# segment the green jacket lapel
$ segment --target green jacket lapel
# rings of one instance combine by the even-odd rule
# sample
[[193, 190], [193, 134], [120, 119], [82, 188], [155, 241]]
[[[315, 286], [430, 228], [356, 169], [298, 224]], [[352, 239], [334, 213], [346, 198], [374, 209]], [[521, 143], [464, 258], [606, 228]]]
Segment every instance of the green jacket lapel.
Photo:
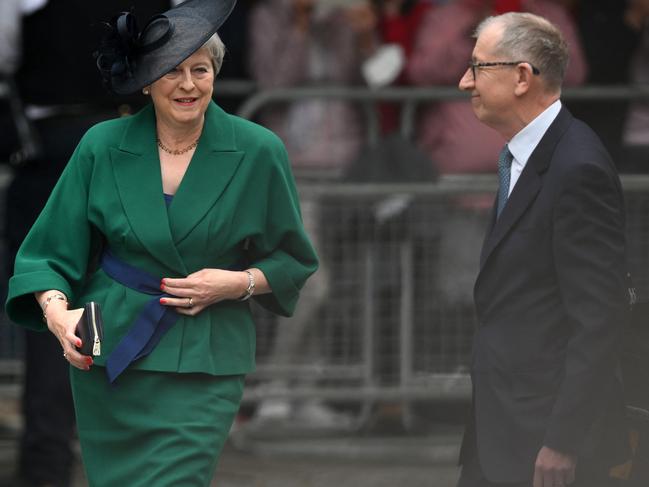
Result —
[[110, 157], [120, 198], [126, 215], [134, 232], [144, 247], [164, 265], [180, 274], [186, 275], [186, 268], [173, 243], [169, 226], [169, 221], [163, 195], [158, 154], [156, 142], [155, 117], [153, 107], [149, 106], [132, 117], [121, 142], [119, 148], [111, 148]]
[[198, 223], [210, 210], [229, 184], [245, 154], [237, 150], [233, 127], [229, 116], [215, 104], [211, 103], [206, 113], [204, 128], [194, 155], [180, 186], [169, 209], [169, 221], [174, 242], [178, 243], [185, 238]]

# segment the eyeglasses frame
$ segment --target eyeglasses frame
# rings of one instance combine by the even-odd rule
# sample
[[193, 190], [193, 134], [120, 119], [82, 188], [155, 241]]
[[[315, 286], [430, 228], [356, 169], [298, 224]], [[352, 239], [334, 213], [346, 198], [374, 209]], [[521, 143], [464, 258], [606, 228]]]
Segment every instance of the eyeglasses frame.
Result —
[[525, 61], [513, 61], [483, 62], [477, 63], [470, 61], [467, 66], [471, 69], [474, 81], [476, 78], [476, 68], [492, 67], [499, 66], [515, 66], [524, 63], [529, 65], [532, 69], [532, 73], [535, 75], [540, 75], [540, 70], [533, 65], [529, 62]]

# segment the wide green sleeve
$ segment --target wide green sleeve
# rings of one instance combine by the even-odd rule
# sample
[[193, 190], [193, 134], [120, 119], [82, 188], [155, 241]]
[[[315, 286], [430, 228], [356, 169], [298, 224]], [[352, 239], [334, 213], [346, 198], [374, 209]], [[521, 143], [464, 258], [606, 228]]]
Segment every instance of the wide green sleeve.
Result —
[[26, 237], [17, 254], [13, 275], [8, 282], [8, 295], [5, 307], [9, 318], [14, 322], [31, 329], [45, 330], [46, 326], [42, 319], [41, 309], [34, 297], [33, 292], [55, 289], [65, 293], [70, 302], [74, 302], [86, 272], [92, 233], [87, 214], [88, 200], [88, 175], [84, 175], [84, 168], [92, 157], [89, 150], [85, 149], [82, 140], [68, 163], [40, 215]]
[[265, 227], [262, 232], [252, 238], [252, 261], [251, 266], [261, 269], [268, 281], [273, 293], [256, 296], [256, 301], [268, 310], [284, 316], [291, 316], [295, 309], [301, 289], [309, 276], [318, 269], [318, 257], [303, 227], [297, 191], [284, 146], [278, 141], [270, 150], [273, 161], [267, 183], [265, 207]]

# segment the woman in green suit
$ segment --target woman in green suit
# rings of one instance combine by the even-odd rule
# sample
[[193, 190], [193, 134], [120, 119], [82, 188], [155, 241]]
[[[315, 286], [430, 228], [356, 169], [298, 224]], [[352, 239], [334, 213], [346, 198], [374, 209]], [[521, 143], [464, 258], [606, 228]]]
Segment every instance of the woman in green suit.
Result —
[[[152, 19], [140, 34], [131, 14], [121, 14], [111, 22], [108, 36], [98, 51], [98, 65], [107, 85], [118, 94], [141, 90], [153, 103], [135, 115], [98, 124], [87, 132], [75, 151], [43, 211], [21, 247], [10, 282], [6, 310], [12, 320], [29, 328], [52, 331], [59, 339], [64, 357], [69, 361], [83, 459], [90, 486], [208, 486], [241, 399], [245, 374], [254, 370], [255, 334], [248, 298], [277, 313], [291, 315], [304, 282], [317, 268], [317, 257], [303, 229], [295, 186], [283, 144], [275, 135], [261, 127], [223, 112], [210, 98], [225, 48], [215, 33], [234, 7], [235, 0], [190, 0]], [[99, 302], [103, 313], [104, 337], [91, 356], [80, 353], [81, 340], [74, 332], [85, 302]]]

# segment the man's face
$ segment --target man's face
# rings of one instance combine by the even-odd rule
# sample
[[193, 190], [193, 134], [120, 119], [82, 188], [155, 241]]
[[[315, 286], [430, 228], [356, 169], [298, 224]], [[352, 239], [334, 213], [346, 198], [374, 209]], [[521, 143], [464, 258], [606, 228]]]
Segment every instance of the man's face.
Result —
[[[517, 73], [513, 66], [489, 66], [487, 67], [476, 67], [472, 70], [470, 66], [459, 81], [459, 88], [464, 91], [470, 91], [473, 110], [479, 120], [501, 133], [506, 132], [512, 123], [511, 116], [511, 111], [516, 100], [514, 92]], [[497, 54], [496, 46], [502, 35], [502, 27], [497, 24], [493, 24], [483, 30], [476, 42], [471, 59], [472, 63], [501, 62], [512, 61]]]

